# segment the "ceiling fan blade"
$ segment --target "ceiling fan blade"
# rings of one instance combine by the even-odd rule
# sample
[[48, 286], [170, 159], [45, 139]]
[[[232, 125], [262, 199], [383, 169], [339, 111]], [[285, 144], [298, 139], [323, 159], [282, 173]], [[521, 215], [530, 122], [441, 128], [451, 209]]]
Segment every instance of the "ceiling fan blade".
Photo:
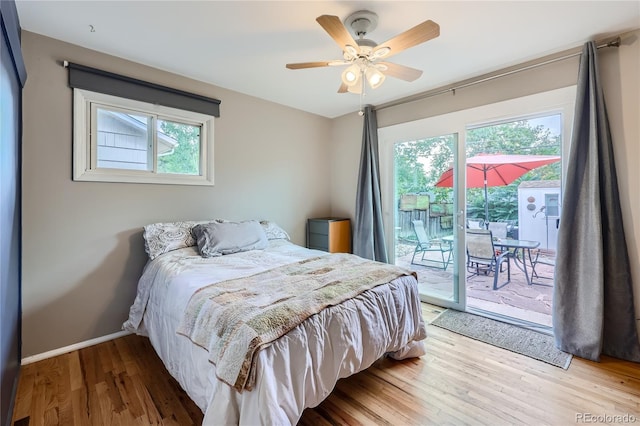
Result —
[[286, 64], [286, 68], [294, 70], [297, 69], [304, 69], [309, 68], [324, 67], [329, 66], [331, 61], [318, 61], [316, 62], [294, 63]]
[[338, 93], [347, 93], [348, 89], [348, 87], [345, 83], [341, 83], [341, 85], [338, 90]]
[[354, 47], [359, 53], [359, 47], [358, 45], [341, 21], [337, 16], [329, 15], [321, 15], [316, 20], [323, 28], [336, 42], [344, 51], [347, 45]]
[[440, 32], [440, 28], [438, 24], [430, 20], [424, 22], [402, 33], [383, 43], [380, 43], [373, 51], [374, 53], [382, 48], [387, 48], [391, 50], [386, 54], [381, 56], [385, 58], [389, 57], [409, 48], [425, 42], [439, 36]]
[[380, 71], [386, 75], [410, 82], [414, 81], [422, 75], [423, 71], [413, 68], [406, 66], [388, 62], [380, 62], [376, 64], [384, 67], [380, 67]]

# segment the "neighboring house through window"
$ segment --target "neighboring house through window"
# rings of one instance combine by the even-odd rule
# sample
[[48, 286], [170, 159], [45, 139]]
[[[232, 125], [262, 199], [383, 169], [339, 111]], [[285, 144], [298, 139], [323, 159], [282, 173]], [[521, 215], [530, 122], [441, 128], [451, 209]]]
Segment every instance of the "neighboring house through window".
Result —
[[74, 180], [197, 185], [213, 185], [213, 116], [92, 92], [74, 88]]
[[70, 85], [73, 89], [74, 99], [73, 179], [77, 181], [92, 181], [200, 185], [214, 185], [213, 138], [214, 117], [219, 116], [219, 100], [214, 99], [75, 64], [65, 63], [70, 69]]

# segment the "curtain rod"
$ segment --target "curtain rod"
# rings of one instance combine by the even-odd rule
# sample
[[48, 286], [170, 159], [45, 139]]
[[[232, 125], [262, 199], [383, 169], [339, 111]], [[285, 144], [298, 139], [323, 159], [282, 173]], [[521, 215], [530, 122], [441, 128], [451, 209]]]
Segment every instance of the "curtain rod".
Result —
[[[514, 74], [519, 72], [528, 70], [581, 55], [582, 51], [582, 47], [578, 47], [540, 58], [513, 67], [497, 74], [491, 74], [474, 78], [456, 83], [441, 89], [436, 89], [407, 97], [386, 103], [376, 108], [377, 111], [396, 106], [428, 98], [449, 92], [455, 93], [456, 90], [469, 87], [478, 84]], [[596, 47], [597, 49], [609, 47], [619, 47], [621, 43], [621, 36], [615, 36], [617, 37], [605, 39], [605, 41], [600, 41]]]

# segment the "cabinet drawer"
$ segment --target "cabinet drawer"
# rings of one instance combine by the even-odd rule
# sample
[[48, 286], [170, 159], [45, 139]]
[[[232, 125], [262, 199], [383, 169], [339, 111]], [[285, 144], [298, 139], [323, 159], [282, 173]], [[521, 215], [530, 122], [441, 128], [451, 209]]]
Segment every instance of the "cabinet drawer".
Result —
[[310, 220], [308, 225], [309, 227], [309, 232], [312, 233], [328, 235], [329, 233], [329, 222], [327, 221], [316, 221]]
[[313, 233], [309, 233], [308, 247], [310, 248], [328, 251], [329, 246], [328, 243], [328, 235], [324, 234]]
[[333, 253], [351, 253], [350, 219], [346, 218], [324, 217], [318, 218], [308, 219], [307, 230], [307, 239], [306, 243], [308, 248], [326, 251]]

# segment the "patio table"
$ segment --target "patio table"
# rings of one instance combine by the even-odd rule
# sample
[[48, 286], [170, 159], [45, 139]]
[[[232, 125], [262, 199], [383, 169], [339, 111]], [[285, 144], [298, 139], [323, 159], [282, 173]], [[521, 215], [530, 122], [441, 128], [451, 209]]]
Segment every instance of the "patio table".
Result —
[[[509, 250], [510, 254], [509, 257], [514, 259], [514, 263], [522, 272], [523, 270], [528, 285], [532, 285], [532, 281], [528, 271], [526, 259], [529, 258], [529, 264], [531, 264], [531, 250], [539, 247], [540, 243], [539, 241], [507, 239], [496, 239], [494, 242], [494, 246], [498, 247], [503, 250]], [[454, 235], [448, 235], [443, 237], [442, 236], [442, 241], [448, 243], [452, 247], [454, 239]], [[521, 254], [521, 259], [518, 255], [519, 251]]]
[[[527, 256], [531, 265], [531, 249], [537, 248], [540, 244], [540, 241], [505, 239], [498, 239], [494, 241], [494, 246], [508, 250], [510, 253], [509, 257], [514, 258], [514, 263], [519, 269], [523, 271], [528, 285], [533, 285], [527, 269]], [[517, 252], [521, 252], [521, 259], [520, 259]]]

